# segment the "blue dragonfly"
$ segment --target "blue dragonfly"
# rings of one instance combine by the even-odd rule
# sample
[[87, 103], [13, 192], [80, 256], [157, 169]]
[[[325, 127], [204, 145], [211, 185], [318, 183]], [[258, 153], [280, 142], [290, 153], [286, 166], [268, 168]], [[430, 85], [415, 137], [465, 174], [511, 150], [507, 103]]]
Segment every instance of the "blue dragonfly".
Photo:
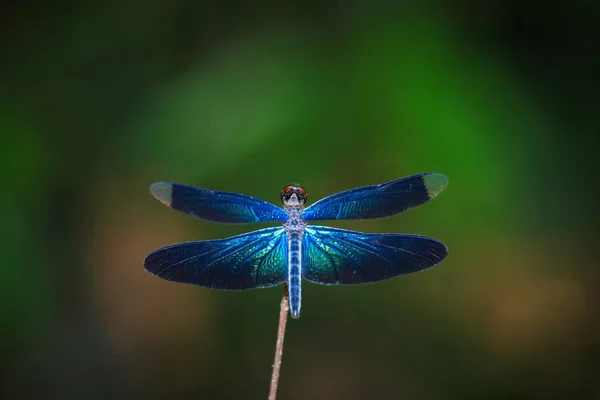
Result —
[[306, 190], [298, 185], [288, 185], [281, 190], [282, 207], [242, 194], [209, 190], [173, 182], [159, 182], [151, 185], [150, 192], [162, 203], [178, 211], [211, 221], [226, 223], [279, 222], [283, 226], [271, 227], [220, 240], [197, 241], [171, 245], [155, 250], [145, 258], [144, 267], [155, 276], [171, 281], [192, 284], [207, 288], [227, 290], [240, 290], [269, 287], [288, 282], [290, 312], [293, 318], [299, 318], [301, 305], [301, 277], [313, 283], [328, 285], [377, 282], [427, 269], [441, 262], [448, 253], [447, 247], [441, 242], [429, 237], [411, 234], [370, 234], [316, 225], [307, 225], [310, 221], [333, 220], [372, 219], [394, 215], [423, 204], [437, 196], [448, 184], [447, 176], [436, 173], [423, 173], [377, 185], [361, 187], [327, 196], [304, 209], [307, 198]]

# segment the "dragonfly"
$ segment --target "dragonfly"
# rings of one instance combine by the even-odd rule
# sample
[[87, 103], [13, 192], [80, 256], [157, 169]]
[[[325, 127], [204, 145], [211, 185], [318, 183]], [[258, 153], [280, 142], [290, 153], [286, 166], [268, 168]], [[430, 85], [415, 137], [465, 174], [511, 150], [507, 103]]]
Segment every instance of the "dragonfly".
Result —
[[422, 173], [377, 185], [361, 187], [337, 193], [324, 198], [305, 208], [308, 196], [305, 189], [297, 184], [287, 185], [280, 191], [281, 207], [254, 197], [236, 193], [210, 190], [173, 182], [159, 182], [151, 185], [150, 192], [156, 199], [173, 209], [205, 220], [223, 223], [277, 222], [283, 224], [223, 239], [186, 242], [163, 247], [150, 253], [144, 260], [144, 268], [154, 275], [169, 281], [191, 284], [213, 289], [240, 290], [271, 287], [284, 283], [288, 284], [288, 298], [291, 316], [296, 319], [300, 316], [301, 302], [301, 278], [313, 283], [327, 285], [354, 285], [381, 281], [427, 269], [441, 262], [448, 255], [448, 249], [442, 242], [429, 237], [412, 234], [365, 233], [317, 225], [308, 225], [311, 221], [375, 219], [394, 215], [423, 204], [436, 197], [448, 185], [448, 177], [438, 173]]

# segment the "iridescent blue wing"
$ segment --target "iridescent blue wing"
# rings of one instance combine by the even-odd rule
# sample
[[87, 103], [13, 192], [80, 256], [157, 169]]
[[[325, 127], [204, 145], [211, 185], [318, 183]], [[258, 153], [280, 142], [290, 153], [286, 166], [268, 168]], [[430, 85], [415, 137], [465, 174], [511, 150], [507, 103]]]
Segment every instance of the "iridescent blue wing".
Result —
[[272, 227], [221, 240], [215, 240], [191, 242], [172, 245], [154, 251], [147, 256], [144, 262], [145, 269], [157, 276], [170, 281], [193, 284], [209, 288], [229, 290], [239, 290], [269, 287], [283, 283], [287, 277], [287, 241], [284, 229], [279, 227]]
[[150, 190], [154, 197], [166, 205], [176, 210], [207, 220], [225, 223], [274, 222], [283, 222], [287, 219], [287, 215], [283, 209], [263, 200], [237, 193], [214, 191], [192, 186], [169, 182], [159, 182], [151, 185]]
[[424, 173], [403, 178], [378, 185], [362, 187], [342, 192], [323, 198], [305, 209], [302, 216], [305, 221], [315, 220], [367, 219], [379, 218], [393, 215], [423, 204], [437, 196], [448, 184], [447, 176], [436, 173]]
[[380, 281], [430, 268], [440, 262], [446, 257], [448, 250], [444, 244], [434, 239], [423, 236], [407, 234], [369, 234], [320, 226], [308, 226], [305, 231], [303, 242], [303, 263], [302, 274], [305, 279], [314, 283], [331, 285], [338, 284], [357, 284]]

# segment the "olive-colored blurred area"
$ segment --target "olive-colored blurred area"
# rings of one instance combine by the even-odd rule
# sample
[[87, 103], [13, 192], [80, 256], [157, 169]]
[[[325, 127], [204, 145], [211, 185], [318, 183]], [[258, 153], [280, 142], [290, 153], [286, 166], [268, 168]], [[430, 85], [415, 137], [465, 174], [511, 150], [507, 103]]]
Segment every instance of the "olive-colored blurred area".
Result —
[[295, 4], [149, 0], [148, 1], [24, 2], [3, 6], [0, 21], [2, 63], [0, 67], [0, 397], [11, 399], [262, 399], [267, 397], [282, 288], [235, 292], [216, 291], [164, 281], [147, 273], [141, 265], [147, 252], [177, 242], [221, 238], [261, 228], [267, 225], [218, 225], [169, 210], [149, 195], [149, 184], [164, 180], [247, 194], [278, 204], [280, 188], [295, 181], [307, 188], [310, 202], [335, 192], [427, 171], [446, 173], [451, 184], [436, 200], [402, 215], [373, 221], [335, 222], [330, 225], [367, 232], [419, 233], [446, 242], [451, 253], [442, 264], [425, 272], [371, 285], [330, 287], [304, 283], [302, 317], [288, 322], [279, 393], [280, 399], [600, 399], [600, 272], [598, 262], [599, 79], [598, 26], [600, 3], [584, 1], [392, 2], [299, 2]]

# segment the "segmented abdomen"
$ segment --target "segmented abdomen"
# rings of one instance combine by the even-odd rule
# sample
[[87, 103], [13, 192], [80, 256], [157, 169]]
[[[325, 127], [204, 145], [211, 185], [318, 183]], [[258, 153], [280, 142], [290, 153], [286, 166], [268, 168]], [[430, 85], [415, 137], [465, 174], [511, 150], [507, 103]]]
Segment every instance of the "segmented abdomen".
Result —
[[300, 314], [301, 302], [301, 273], [302, 253], [301, 249], [302, 237], [302, 233], [298, 232], [288, 232], [288, 274], [289, 296], [289, 301], [292, 318], [298, 318]]

